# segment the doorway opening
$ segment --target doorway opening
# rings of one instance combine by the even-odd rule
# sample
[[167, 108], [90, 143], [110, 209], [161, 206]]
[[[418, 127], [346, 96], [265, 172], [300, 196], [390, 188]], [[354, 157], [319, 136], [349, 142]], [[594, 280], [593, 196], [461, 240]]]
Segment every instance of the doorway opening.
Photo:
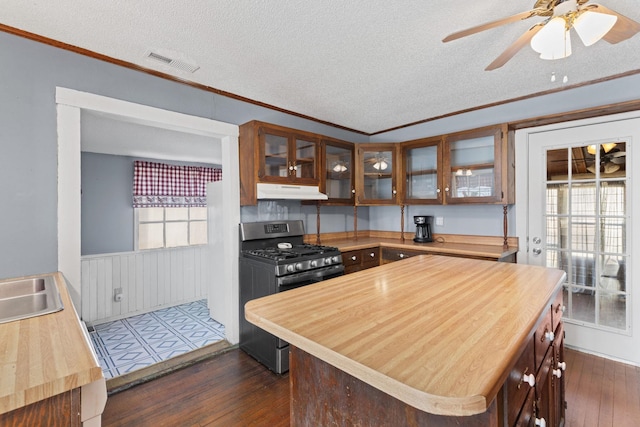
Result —
[[[206, 119], [63, 88], [57, 88], [56, 95], [58, 123], [58, 269], [65, 275], [74, 305], [82, 320], [88, 317], [86, 301], [92, 298], [91, 291], [82, 288], [81, 247], [81, 186], [80, 180], [82, 120], [83, 114], [95, 117], [106, 117], [128, 126], [137, 125], [208, 138], [219, 143], [220, 165], [229, 172], [220, 183], [217, 196], [226, 206], [215, 213], [216, 221], [214, 229], [209, 232], [209, 243], [200, 260], [216, 272], [216, 280], [207, 281], [206, 296], [216, 294], [215, 303], [207, 297], [209, 316], [224, 325], [224, 336], [230, 344], [238, 343], [237, 294], [237, 229], [240, 217], [238, 174], [230, 171], [238, 171], [238, 126]], [[182, 145], [179, 150], [189, 151]], [[162, 147], [153, 147], [160, 152]], [[111, 295], [105, 299], [112, 300]]]

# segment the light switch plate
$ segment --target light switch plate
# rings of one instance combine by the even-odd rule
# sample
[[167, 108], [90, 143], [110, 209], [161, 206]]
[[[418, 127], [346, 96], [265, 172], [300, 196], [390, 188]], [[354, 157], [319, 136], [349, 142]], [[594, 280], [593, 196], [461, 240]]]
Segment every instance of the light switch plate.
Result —
[[443, 226], [444, 224], [444, 218], [442, 217], [437, 216], [436, 218], [435, 216], [435, 225], [438, 226]]

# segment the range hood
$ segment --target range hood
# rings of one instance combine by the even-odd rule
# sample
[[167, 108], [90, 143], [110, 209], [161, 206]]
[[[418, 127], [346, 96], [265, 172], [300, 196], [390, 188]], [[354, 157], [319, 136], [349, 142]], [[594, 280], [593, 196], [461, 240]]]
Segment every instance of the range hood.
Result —
[[257, 200], [276, 199], [305, 200], [327, 200], [329, 197], [325, 194], [320, 192], [318, 186], [297, 185], [279, 184], [257, 183]]

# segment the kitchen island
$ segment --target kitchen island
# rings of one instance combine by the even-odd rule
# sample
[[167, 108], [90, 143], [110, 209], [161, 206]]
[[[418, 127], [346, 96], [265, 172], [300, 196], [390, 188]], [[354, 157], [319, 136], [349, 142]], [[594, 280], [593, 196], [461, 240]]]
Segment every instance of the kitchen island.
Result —
[[[510, 425], [527, 409], [525, 401], [535, 395], [533, 381], [527, 381], [527, 374], [536, 373], [541, 394], [553, 360], [554, 347], [548, 331], [562, 331], [559, 319], [564, 271], [539, 267], [432, 255], [422, 255], [248, 302], [245, 309], [247, 320], [291, 343], [292, 425], [338, 423], [370, 425], [390, 423], [394, 425]], [[530, 359], [537, 362], [520, 370]]]

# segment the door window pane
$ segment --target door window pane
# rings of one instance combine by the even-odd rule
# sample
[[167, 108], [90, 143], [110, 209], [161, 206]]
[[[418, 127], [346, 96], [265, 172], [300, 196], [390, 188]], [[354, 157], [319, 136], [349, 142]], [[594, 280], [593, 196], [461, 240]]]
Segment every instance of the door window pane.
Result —
[[567, 274], [564, 290], [568, 310], [567, 321], [574, 320], [600, 327], [627, 330], [628, 324], [626, 278], [627, 223], [626, 194], [627, 184], [625, 142], [586, 144], [576, 147], [548, 150], [546, 154], [547, 181], [545, 215], [546, 235], [546, 266], [563, 269]]

